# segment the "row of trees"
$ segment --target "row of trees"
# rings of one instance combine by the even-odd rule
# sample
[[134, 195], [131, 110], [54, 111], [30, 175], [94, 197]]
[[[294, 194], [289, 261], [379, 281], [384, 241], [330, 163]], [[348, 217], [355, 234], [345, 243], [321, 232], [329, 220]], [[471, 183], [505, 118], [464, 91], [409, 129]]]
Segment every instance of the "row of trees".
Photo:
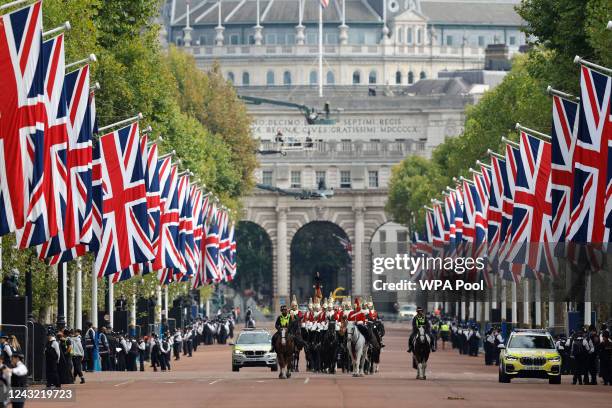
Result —
[[424, 225], [424, 205], [430, 205], [430, 198], [438, 197], [445, 187], [452, 184], [452, 176], [469, 176], [469, 168], [474, 166], [476, 160], [487, 161], [487, 149], [502, 151], [501, 135], [517, 141], [519, 135], [513, 130], [516, 122], [547, 133], [551, 131], [552, 101], [546, 94], [547, 85], [577, 95], [579, 90], [579, 66], [572, 62], [576, 55], [605, 66], [612, 66], [612, 32], [605, 29], [612, 12], [612, 2], [605, 0], [523, 0], [516, 10], [525, 21], [525, 34], [533, 40], [529, 53], [514, 58], [512, 69], [499, 86], [484, 95], [479, 103], [467, 109], [464, 131], [459, 137], [449, 139], [435, 149], [430, 160], [414, 156], [406, 159], [393, 169], [387, 209], [396, 221], [421, 230]]
[[[249, 191], [253, 184], [252, 174], [257, 165], [254, 142], [250, 133], [250, 119], [243, 104], [237, 99], [234, 88], [224, 79], [216, 66], [209, 72], [200, 71], [193, 57], [175, 48], [164, 49], [159, 40], [160, 27], [156, 22], [162, 4], [162, 0], [43, 0], [44, 26], [47, 31], [70, 20], [72, 29], [66, 33], [66, 61], [71, 62], [95, 53], [99, 61], [92, 64], [92, 78], [100, 83], [101, 89], [96, 92], [96, 107], [100, 126], [132, 116], [139, 111], [145, 116], [141, 126], [152, 125], [155, 135], [164, 137], [160, 147], [162, 152], [176, 150], [185, 168], [189, 168], [227, 207], [238, 211], [240, 197]], [[11, 236], [2, 238], [3, 270], [5, 275], [15, 268], [19, 270], [23, 282], [24, 271], [31, 270], [33, 275], [33, 307], [35, 316], [47, 321], [55, 298], [56, 276], [43, 262], [38, 260], [34, 250], [19, 251], [13, 250], [14, 240]], [[135, 291], [144, 296], [152, 296], [155, 276], [147, 276], [145, 280], [133, 279], [116, 286], [116, 296], [128, 295]], [[89, 301], [88, 280], [84, 279], [84, 310], [88, 310]], [[84, 274], [91, 273], [92, 259], [86, 256], [82, 262]], [[172, 292], [187, 289], [173, 284]], [[68, 269], [70, 277], [75, 267], [72, 262]], [[0, 0], [1, 5], [11, 0]]]

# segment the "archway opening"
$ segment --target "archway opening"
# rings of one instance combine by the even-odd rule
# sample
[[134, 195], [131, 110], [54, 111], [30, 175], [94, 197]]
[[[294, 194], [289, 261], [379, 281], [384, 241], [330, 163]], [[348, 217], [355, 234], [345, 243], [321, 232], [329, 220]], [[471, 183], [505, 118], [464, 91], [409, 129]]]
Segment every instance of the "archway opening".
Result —
[[291, 293], [297, 296], [300, 303], [307, 302], [309, 298], [314, 296], [315, 274], [319, 272], [323, 296], [327, 297], [338, 288], [344, 288], [343, 294], [350, 292], [352, 284], [352, 278], [351, 257], [352, 249], [350, 241], [344, 230], [334, 223], [325, 221], [315, 221], [307, 224], [298, 230], [291, 242]]
[[239, 272], [230, 285], [236, 292], [246, 300], [250, 298], [254, 300], [258, 305], [267, 306], [271, 306], [273, 297], [273, 272], [272, 243], [268, 234], [262, 227], [255, 223], [248, 221], [240, 221], [237, 226], [236, 231], [237, 255], [237, 269]]

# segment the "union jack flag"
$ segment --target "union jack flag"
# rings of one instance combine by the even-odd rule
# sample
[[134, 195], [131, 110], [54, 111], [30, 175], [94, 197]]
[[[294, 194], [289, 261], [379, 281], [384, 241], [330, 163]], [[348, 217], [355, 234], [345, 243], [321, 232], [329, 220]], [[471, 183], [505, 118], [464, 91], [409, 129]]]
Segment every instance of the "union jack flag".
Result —
[[226, 262], [226, 269], [230, 277], [230, 281], [234, 279], [237, 273], [237, 266], [236, 262], [237, 262], [236, 258], [237, 254], [237, 247], [235, 235], [235, 225], [233, 221], [231, 224], [230, 231], [229, 235], [230, 239], [229, 258]]
[[158, 242], [157, 251], [153, 267], [157, 270], [168, 268], [175, 268], [180, 269], [181, 265], [185, 264], [179, 249], [179, 208], [178, 185], [178, 171], [177, 167], [172, 165], [170, 156], [158, 161], [158, 166], [160, 185], [160, 233]]
[[219, 270], [222, 275], [224, 280], [229, 281], [231, 280], [231, 275], [229, 274], [226, 266], [229, 261], [230, 252], [230, 248], [231, 244], [229, 234], [229, 215], [225, 210], [222, 214], [220, 231], [219, 252]]
[[[68, 133], [69, 137], [67, 157], [67, 163], [69, 182], [67, 193], [67, 205], [63, 231], [53, 238], [37, 248], [40, 258], [48, 258], [49, 264], [55, 264], [60, 261], [65, 262], [74, 258], [78, 251], [72, 251], [77, 245], [90, 243], [92, 236], [92, 137], [95, 130], [95, 108], [89, 88], [89, 66], [87, 65], [66, 75], [65, 82], [66, 97], [68, 102]], [[83, 247], [80, 252], [85, 252]]]
[[611, 176], [612, 166], [609, 162], [609, 151], [612, 140], [612, 122], [610, 118], [611, 78], [582, 65], [581, 70], [581, 101], [579, 113], [579, 122], [576, 143], [574, 153], [574, 171], [569, 224], [567, 230], [567, 240], [579, 243], [587, 243], [597, 246], [609, 241], [609, 226], [607, 222], [612, 204], [611, 198], [612, 194]]
[[504, 194], [504, 181], [507, 177], [506, 172], [506, 161], [492, 155], [491, 160], [491, 170], [492, 168], [489, 200], [489, 204], [487, 210], [487, 237], [488, 249], [487, 253], [489, 266], [491, 271], [497, 271], [499, 262], [498, 257], [499, 253], [502, 217], [502, 202]]
[[455, 227], [455, 239], [458, 252], [463, 239], [463, 210], [464, 212], [463, 194], [460, 186], [455, 186], [457, 187], [454, 192], [451, 193], [454, 198], [454, 213], [455, 219], [454, 223]]
[[46, 120], [44, 108], [42, 104], [45, 85], [43, 70], [41, 47], [42, 41], [42, 5], [40, 1], [29, 6], [4, 15], [0, 16], [0, 78], [2, 78], [2, 91], [0, 95], [0, 236], [24, 228], [29, 202], [28, 184], [32, 176], [32, 164], [30, 158], [32, 152], [31, 137], [38, 138], [43, 137]]
[[42, 43], [42, 60], [45, 88], [43, 103], [45, 109], [47, 121], [43, 134], [37, 134], [29, 140], [33, 147], [29, 152], [33, 168], [32, 176], [29, 189], [30, 193], [27, 214], [27, 221], [23, 228], [17, 231], [16, 236], [19, 247], [23, 248], [43, 244], [63, 230], [63, 223], [67, 206], [68, 174], [67, 166], [68, 132], [67, 126], [68, 118], [66, 96], [64, 86], [65, 75], [64, 44], [63, 34]]
[[180, 208], [179, 229], [179, 250], [183, 256], [185, 269], [180, 271], [180, 280], [194, 275], [197, 270], [197, 262], [196, 258], [193, 225], [193, 204], [191, 200], [191, 188], [188, 174], [179, 179], [179, 204]]
[[138, 263], [146, 263], [154, 258], [149, 235], [146, 199], [146, 185], [143, 172], [141, 151], [139, 147], [138, 123], [129, 126], [103, 136], [99, 140], [101, 159], [101, 170], [103, 194], [102, 200], [103, 222], [100, 246], [95, 262], [95, 267], [99, 277], [112, 275]]
[[157, 252], [157, 242], [159, 238], [160, 228], [160, 185], [158, 159], [158, 144], [152, 143], [149, 147], [147, 135], [141, 136], [141, 150], [145, 163], [145, 176], [147, 191], [147, 205], [149, 230], [151, 242], [155, 253]]
[[214, 204], [211, 210], [208, 227], [205, 240], [205, 282], [209, 283], [213, 282], [217, 283], [221, 281], [221, 271], [219, 271], [219, 257], [218, 253], [219, 249], [219, 213]]
[[[489, 183], [490, 178], [487, 168], [483, 168], [483, 173], [479, 174], [474, 174], [473, 183], [468, 185], [468, 197], [471, 202], [469, 207], [473, 207], [474, 231], [474, 235], [472, 247], [472, 258], [483, 258], [486, 256], [487, 242], [487, 234], [488, 222], [486, 217], [487, 211]], [[492, 286], [492, 282], [486, 268], [481, 270], [474, 268], [470, 273], [470, 277], [475, 281], [480, 277], [482, 277], [490, 289]]]
[[191, 191], [191, 198], [193, 205], [193, 214], [194, 226], [193, 230], [194, 244], [194, 255], [196, 263], [196, 270], [192, 277], [192, 286], [195, 290], [202, 285], [201, 265], [202, 263], [202, 243], [204, 223], [204, 200], [202, 190], [196, 186], [192, 186]]
[[553, 108], [551, 154], [551, 188], [552, 210], [552, 222], [553, 242], [565, 242], [567, 226], [569, 222], [570, 206], [570, 201], [573, 184], [573, 159], [578, 127], [578, 112], [579, 104], [562, 98], [558, 96], [553, 96]]
[[512, 228], [514, 200], [515, 183], [517, 175], [518, 167], [522, 166], [520, 153], [519, 149], [507, 144], [505, 154], [506, 171], [502, 175], [503, 188], [502, 211], [502, 219], [500, 231], [499, 266], [499, 270], [502, 278], [516, 282], [520, 282], [521, 276], [525, 275], [524, 265], [509, 262], [512, 258], [508, 253], [514, 232]]

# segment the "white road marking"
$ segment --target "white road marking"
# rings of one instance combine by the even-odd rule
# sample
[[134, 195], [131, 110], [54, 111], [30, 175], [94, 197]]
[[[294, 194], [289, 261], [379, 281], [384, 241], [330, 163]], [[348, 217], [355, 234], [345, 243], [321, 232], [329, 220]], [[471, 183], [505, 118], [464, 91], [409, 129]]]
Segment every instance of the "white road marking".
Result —
[[308, 384], [309, 380], [309, 377], [308, 377], [304, 380], [304, 384]]
[[135, 380], [129, 380], [127, 381], [113, 385], [116, 387], [117, 387], [128, 384], [133, 382]]
[[218, 382], [222, 381], [222, 379], [219, 379], [215, 380], [209, 383], [209, 385], [212, 385]]

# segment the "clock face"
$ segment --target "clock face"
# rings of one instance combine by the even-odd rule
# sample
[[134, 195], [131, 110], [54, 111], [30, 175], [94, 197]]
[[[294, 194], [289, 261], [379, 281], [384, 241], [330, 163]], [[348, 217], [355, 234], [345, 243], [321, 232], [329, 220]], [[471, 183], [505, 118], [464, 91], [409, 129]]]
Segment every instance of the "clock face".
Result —
[[399, 1], [397, 0], [390, 0], [388, 4], [388, 10], [393, 13], [397, 12], [399, 9]]

